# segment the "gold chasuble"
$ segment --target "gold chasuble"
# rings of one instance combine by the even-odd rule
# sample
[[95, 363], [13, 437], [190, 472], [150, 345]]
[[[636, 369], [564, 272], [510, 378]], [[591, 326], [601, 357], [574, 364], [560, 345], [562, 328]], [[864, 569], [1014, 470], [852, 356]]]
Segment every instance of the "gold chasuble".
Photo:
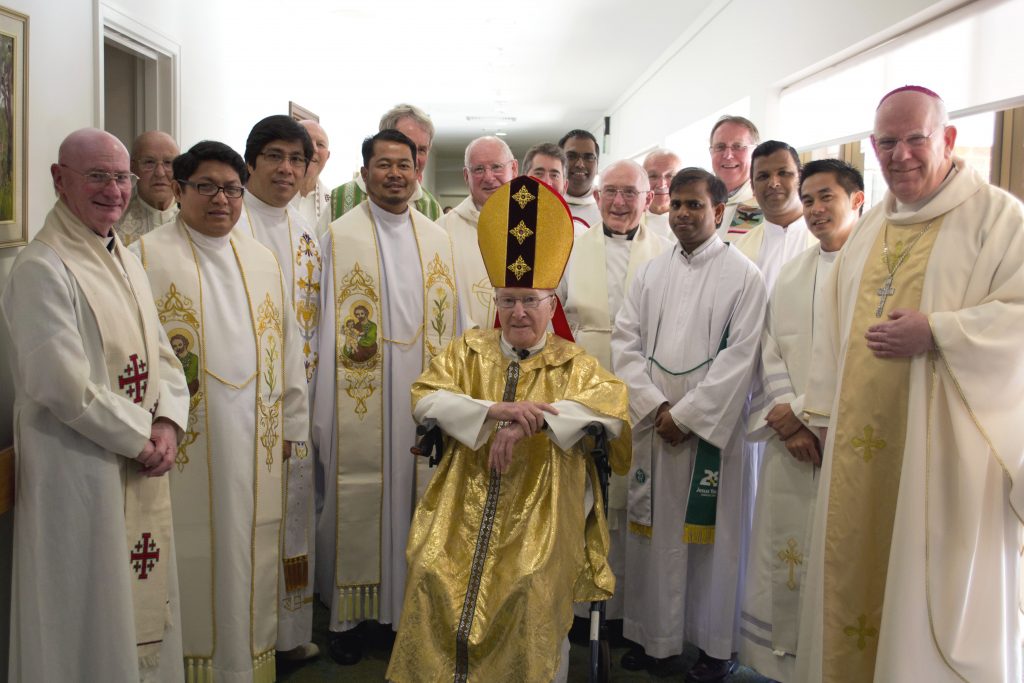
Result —
[[[102, 341], [110, 388], [151, 413], [155, 413], [158, 394], [147, 389], [160, 386], [159, 333], [140, 312], [140, 305], [153, 299], [146, 275], [118, 238], [114, 237], [112, 258], [97, 235], [73, 215], [61, 200], [50, 213], [36, 239], [52, 248], [78, 282], [96, 319]], [[167, 566], [171, 541], [171, 505], [167, 477], [145, 477], [136, 461], [123, 457], [121, 466], [124, 491], [124, 513], [132, 581], [132, 599], [140, 669], [157, 667], [168, 609]]]
[[[196, 247], [181, 218], [141, 238], [142, 257], [155, 293], [160, 320], [170, 338], [183, 338], [186, 352], [178, 354], [185, 368], [191, 396], [188, 426], [171, 473], [182, 600], [183, 643], [187, 683], [212, 683], [215, 678], [214, 656], [219, 646], [217, 636], [239, 619], [248, 623], [248, 641], [255, 683], [271, 683], [276, 678], [275, 665], [282, 509], [282, 454], [285, 415], [283, 395], [288, 386], [284, 373], [284, 316], [291, 310], [283, 289], [281, 272], [273, 253], [242, 231], [233, 231], [229, 242], [244, 285], [249, 310], [242, 313], [250, 322], [251, 336], [247, 339], [208, 339], [203, 297], [217, 297], [219, 292], [204, 287]], [[249, 416], [254, 434], [251, 443], [237, 446], [251, 449], [253, 515], [245, 520], [250, 529], [249, 612], [246, 616], [216, 613], [218, 578], [218, 540], [213, 518], [214, 499], [229, 482], [214, 481], [215, 459], [226, 457], [210, 447], [218, 426], [211, 423], [208, 399], [213, 382], [240, 392], [255, 382], [255, 402]], [[208, 364], [208, 344], [254, 345], [256, 362], [253, 374], [239, 385], [221, 377]]]
[[[872, 681], [879, 640], [886, 581], [906, 436], [911, 358], [877, 359], [864, 342], [849, 344], [846, 355], [835, 432], [825, 537], [823, 664], [824, 681]], [[861, 340], [869, 327], [887, 319], [893, 308], [920, 309], [925, 270], [944, 216], [922, 224], [884, 224], [864, 267], [851, 325], [849, 338]], [[877, 400], [863, 401], [865, 395], [876, 396]]]
[[[410, 213], [423, 275], [423, 321], [414, 339], [386, 340], [382, 331], [381, 262], [373, 216], [367, 201], [352, 210], [363, 214], [361, 221], [337, 221], [330, 226], [333, 270], [336, 353], [335, 366], [336, 426], [336, 509], [322, 512], [336, 515], [335, 554], [335, 586], [339, 621], [377, 619], [379, 614], [383, 489], [384, 369], [388, 359], [388, 342], [408, 345], [418, 343], [422, 334], [423, 367], [453, 339], [456, 330], [457, 300], [451, 244], [446, 232], [417, 226], [414, 211]], [[431, 475], [425, 459], [418, 459], [415, 490], [421, 495]]]

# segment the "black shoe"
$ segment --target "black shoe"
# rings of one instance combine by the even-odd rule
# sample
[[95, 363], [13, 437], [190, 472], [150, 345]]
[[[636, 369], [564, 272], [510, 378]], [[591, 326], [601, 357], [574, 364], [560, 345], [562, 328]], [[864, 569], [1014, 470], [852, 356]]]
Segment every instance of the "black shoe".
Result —
[[686, 683], [721, 683], [732, 673], [737, 669], [737, 663], [735, 659], [720, 659], [714, 658], [701, 651], [698, 661], [687, 673], [685, 679]]
[[629, 649], [621, 658], [620, 663], [623, 668], [630, 671], [638, 671], [646, 669], [656, 664], [657, 660], [647, 655], [643, 647], [637, 645]]
[[346, 632], [334, 633], [330, 634], [328, 645], [328, 651], [332, 659], [339, 664], [343, 666], [350, 666], [356, 664], [362, 659], [363, 653], [363, 644], [361, 638], [351, 630]]

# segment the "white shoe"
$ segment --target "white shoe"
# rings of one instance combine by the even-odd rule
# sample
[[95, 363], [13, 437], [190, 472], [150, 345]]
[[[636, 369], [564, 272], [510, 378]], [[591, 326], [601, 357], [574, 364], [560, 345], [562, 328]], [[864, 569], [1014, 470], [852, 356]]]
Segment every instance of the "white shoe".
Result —
[[307, 642], [297, 647], [287, 651], [277, 651], [277, 658], [283, 661], [290, 662], [300, 662], [310, 660], [319, 656], [320, 652], [319, 648], [314, 642]]

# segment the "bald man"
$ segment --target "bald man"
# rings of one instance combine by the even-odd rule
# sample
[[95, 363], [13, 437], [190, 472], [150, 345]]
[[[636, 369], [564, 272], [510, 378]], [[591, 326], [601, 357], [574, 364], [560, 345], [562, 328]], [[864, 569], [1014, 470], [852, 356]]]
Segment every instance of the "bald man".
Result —
[[644, 219], [645, 224], [657, 234], [671, 241], [675, 238], [669, 225], [669, 209], [670, 205], [669, 188], [673, 177], [682, 167], [682, 162], [678, 155], [666, 149], [659, 148], [654, 150], [647, 155], [643, 162], [643, 170], [647, 174], [652, 194], [652, 202], [645, 214]]
[[58, 199], [35, 238], [17, 255], [0, 307], [11, 337], [17, 460], [9, 681], [184, 681], [177, 582], [167, 473], [174, 464], [178, 440], [188, 419], [189, 394], [182, 369], [161, 326], [145, 272], [112, 229], [128, 204], [134, 179], [125, 147], [112, 134], [85, 128], [65, 137], [51, 173]]
[[115, 228], [125, 245], [129, 245], [141, 236], [166, 223], [173, 221], [177, 215], [178, 207], [174, 200], [172, 185], [173, 178], [172, 163], [180, 152], [176, 141], [167, 133], [160, 131], [147, 131], [137, 137], [132, 146], [131, 159], [131, 171], [138, 176], [135, 193]]
[[495, 314], [493, 291], [478, 247], [477, 228], [481, 208], [488, 198], [502, 185], [518, 175], [518, 164], [507, 144], [496, 136], [483, 136], [470, 142], [465, 151], [463, 173], [470, 195], [447, 214], [443, 215], [437, 222], [449, 232], [455, 252], [456, 277], [463, 314], [468, 316], [468, 327], [486, 329], [494, 326]]
[[871, 141], [889, 192], [860, 220], [837, 258], [823, 297], [835, 306], [813, 343], [811, 376], [802, 413], [811, 426], [827, 425], [799, 635], [797, 679], [809, 681], [1019, 681], [1022, 677], [1020, 588], [1021, 474], [1024, 470], [1024, 433], [1020, 428], [1020, 406], [1024, 398], [1024, 346], [1024, 209], [1018, 200], [992, 185], [953, 152], [957, 133], [938, 94], [919, 86], [904, 86], [884, 96], [877, 107]]
[[330, 213], [330, 192], [325, 188], [320, 180], [320, 176], [330, 156], [329, 139], [322, 126], [316, 121], [309, 119], [298, 122], [305, 128], [313, 143], [314, 152], [298, 192], [292, 199], [291, 204], [305, 219], [318, 238], [326, 232], [331, 219]]

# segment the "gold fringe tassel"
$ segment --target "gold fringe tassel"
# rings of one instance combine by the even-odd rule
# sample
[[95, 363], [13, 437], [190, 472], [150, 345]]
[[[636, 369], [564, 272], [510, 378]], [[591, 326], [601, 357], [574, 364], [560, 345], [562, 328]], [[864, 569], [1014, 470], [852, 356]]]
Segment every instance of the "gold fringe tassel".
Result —
[[652, 526], [647, 526], [631, 521], [628, 528], [631, 533], [648, 538], [652, 538]]
[[272, 649], [259, 655], [254, 660], [254, 670], [253, 679], [254, 683], [273, 683], [276, 679], [276, 652]]
[[715, 539], [715, 527], [702, 525], [684, 524], [683, 542], [689, 544], [713, 544]]
[[350, 621], [375, 620], [379, 618], [379, 586], [375, 585], [355, 586], [339, 588], [338, 598], [339, 602], [338, 611], [339, 621]]
[[289, 593], [307, 588], [308, 582], [308, 555], [302, 555], [283, 559], [285, 579], [285, 590]]
[[212, 658], [190, 657], [185, 657], [185, 663], [186, 683], [213, 683], [214, 679], [212, 664]]

